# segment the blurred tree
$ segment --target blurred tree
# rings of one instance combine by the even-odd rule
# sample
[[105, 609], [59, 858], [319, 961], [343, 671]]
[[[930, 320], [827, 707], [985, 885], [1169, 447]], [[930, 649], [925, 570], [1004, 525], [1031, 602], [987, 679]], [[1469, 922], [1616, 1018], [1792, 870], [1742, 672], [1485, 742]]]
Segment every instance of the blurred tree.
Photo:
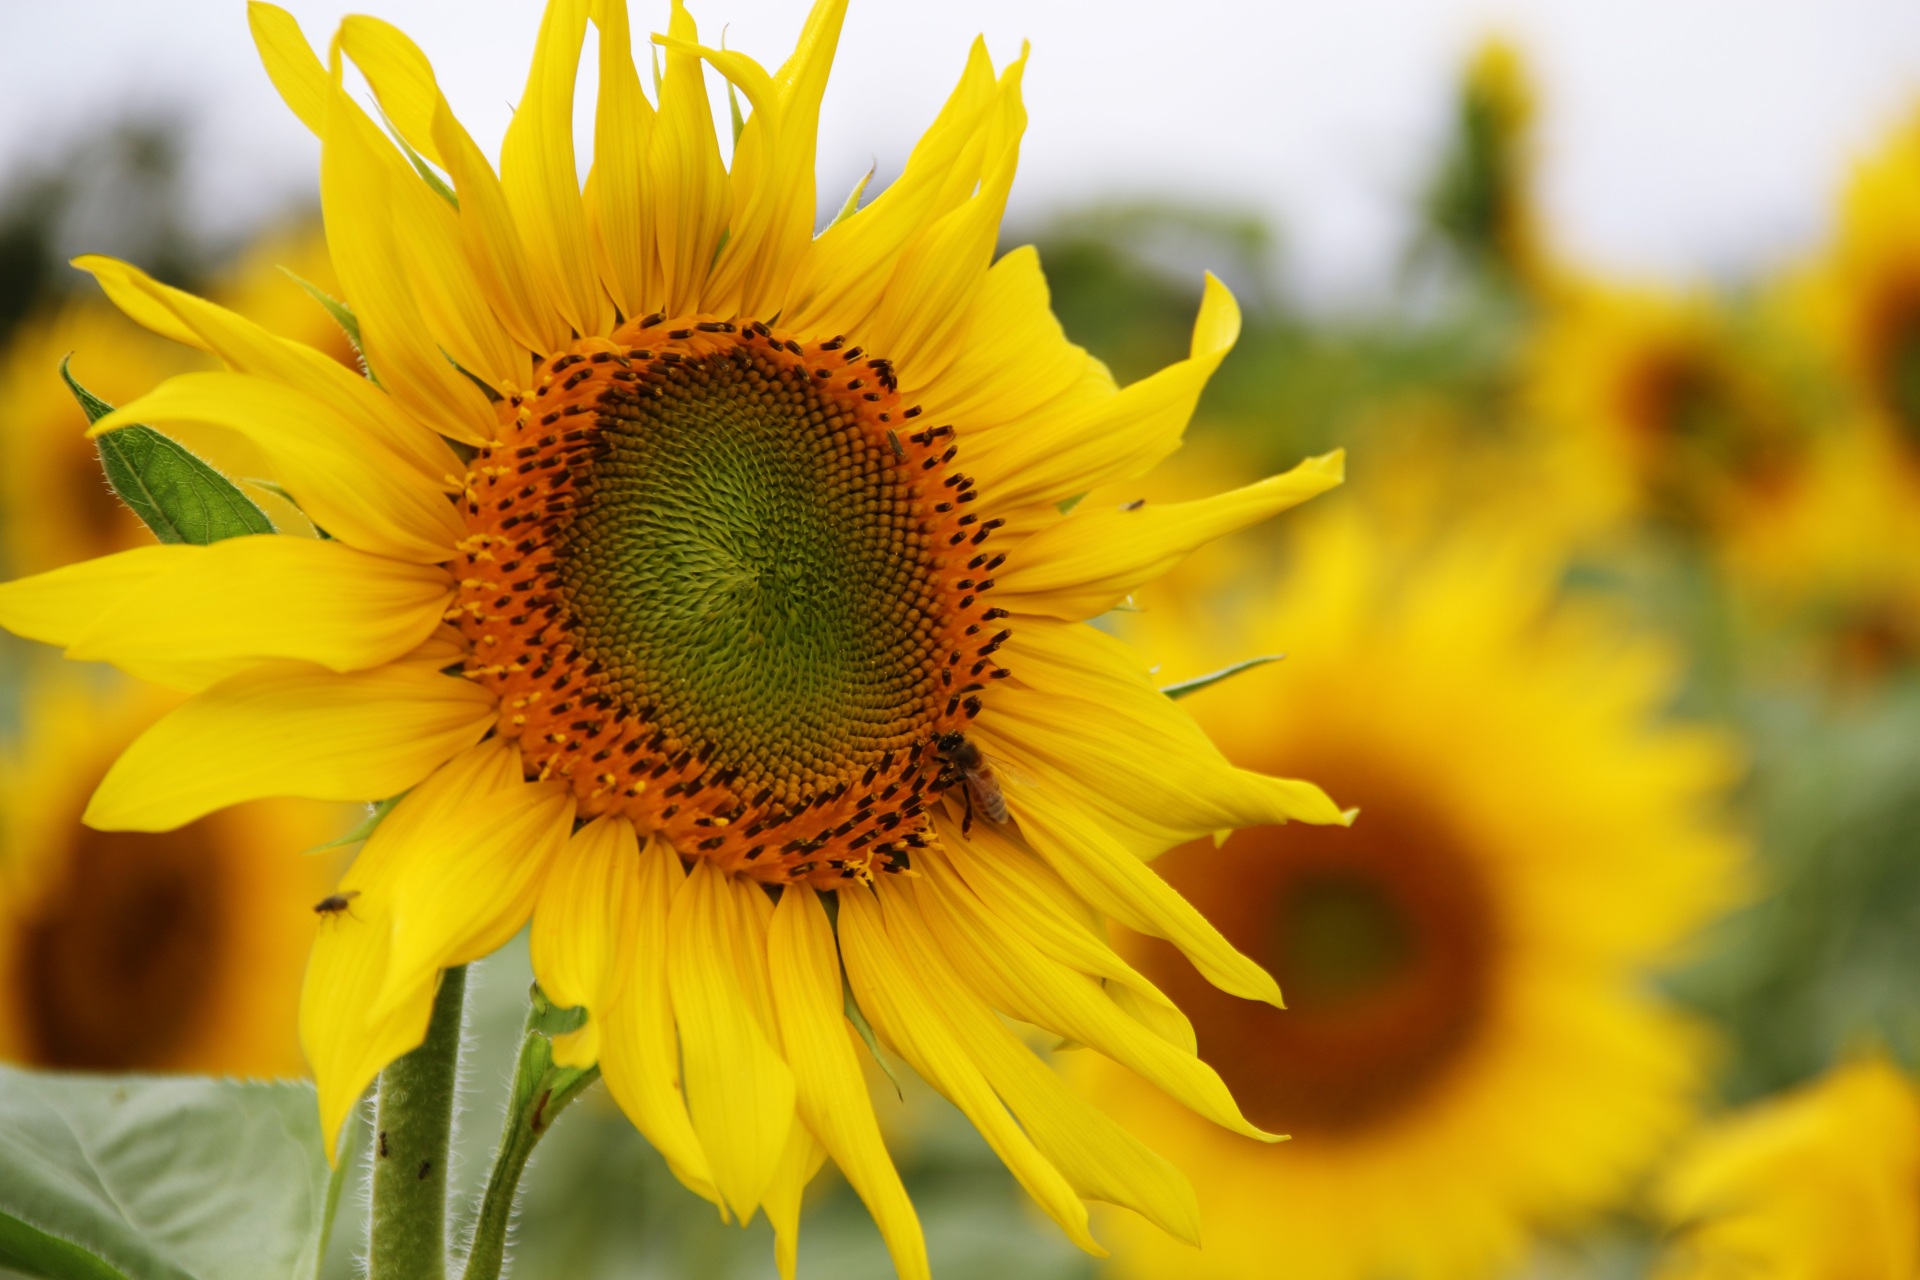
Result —
[[66, 268], [66, 258], [80, 252], [99, 252], [130, 260], [166, 282], [191, 289], [203, 281], [220, 247], [193, 232], [184, 177], [184, 127], [177, 117], [149, 113], [111, 123], [53, 151], [60, 160], [25, 167], [0, 181], [0, 342], [41, 305], [82, 287], [84, 278]]

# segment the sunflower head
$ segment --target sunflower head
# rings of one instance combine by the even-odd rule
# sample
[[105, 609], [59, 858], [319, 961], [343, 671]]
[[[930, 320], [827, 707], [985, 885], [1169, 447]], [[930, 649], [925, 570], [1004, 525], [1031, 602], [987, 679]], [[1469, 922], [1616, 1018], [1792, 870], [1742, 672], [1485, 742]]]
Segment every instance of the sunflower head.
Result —
[[1206, 1209], [1204, 1250], [1130, 1237], [1123, 1273], [1217, 1277], [1259, 1274], [1281, 1240], [1299, 1274], [1330, 1277], [1473, 1275], [1513, 1261], [1534, 1231], [1561, 1226], [1612, 1204], [1688, 1119], [1704, 1059], [1701, 1032], [1646, 992], [1646, 975], [1737, 894], [1740, 847], [1711, 816], [1735, 775], [1730, 747], [1717, 734], [1656, 723], [1671, 667], [1659, 647], [1625, 637], [1612, 621], [1553, 604], [1558, 565], [1540, 541], [1468, 526], [1419, 542], [1346, 509], [1302, 529], [1284, 590], [1224, 612], [1213, 651], [1143, 613], [1145, 640], [1176, 674], [1210, 669], [1227, 653], [1286, 651], [1289, 658], [1192, 697], [1196, 713], [1231, 757], [1253, 767], [1283, 770], [1306, 756], [1360, 812], [1351, 832], [1269, 826], [1180, 847], [1160, 862], [1170, 882], [1278, 979], [1289, 998], [1284, 1010], [1218, 999], [1179, 956], [1154, 939], [1132, 939], [1122, 951], [1190, 1014], [1200, 1056], [1218, 1069], [1255, 1123], [1294, 1135], [1275, 1149], [1194, 1125], [1114, 1072], [1089, 1064], [1105, 1098], [1130, 1109], [1195, 1181]]
[[1684, 531], [1715, 532], [1763, 519], [1789, 498], [1805, 472], [1806, 433], [1737, 337], [1729, 320], [1700, 301], [1649, 291], [1626, 291], [1572, 286], [1556, 297], [1529, 359], [1527, 400], [1540, 423], [1551, 431], [1550, 448], [1566, 455], [1603, 518], [1642, 515]]
[[178, 1071], [260, 1076], [297, 1074], [303, 1069], [293, 1020], [315, 901], [325, 894], [341, 864], [337, 857], [271, 858], [264, 850], [310, 848], [337, 833], [344, 811], [297, 801], [262, 801], [162, 833], [96, 831], [80, 824], [87, 793], [156, 707], [146, 698], [132, 706], [75, 680], [45, 680], [27, 707], [17, 757], [8, 762], [0, 828], [0, 1060], [65, 1070]]
[[1920, 233], [1914, 229], [1920, 214], [1920, 123], [1908, 123], [1856, 170], [1842, 198], [1834, 241], [1822, 257], [1790, 290], [1792, 306], [1808, 331], [1825, 347], [1858, 400], [1872, 415], [1908, 477], [1920, 477]]

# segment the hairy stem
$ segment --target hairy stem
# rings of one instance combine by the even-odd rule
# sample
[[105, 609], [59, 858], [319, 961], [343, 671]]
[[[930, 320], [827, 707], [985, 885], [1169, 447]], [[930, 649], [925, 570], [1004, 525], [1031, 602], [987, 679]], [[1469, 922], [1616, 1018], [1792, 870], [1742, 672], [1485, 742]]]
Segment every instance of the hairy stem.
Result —
[[502, 1136], [475, 1226], [463, 1280], [498, 1280], [505, 1262], [506, 1242], [519, 1181], [533, 1150], [561, 1112], [599, 1076], [599, 1067], [569, 1068], [554, 1065], [549, 1034], [569, 1025], [564, 1011], [555, 1011], [536, 987], [533, 993]]
[[379, 1077], [374, 1148], [369, 1280], [445, 1280], [447, 1245], [446, 1221], [448, 1162], [461, 1043], [466, 970], [462, 966], [444, 972], [426, 1038], [418, 1048], [388, 1066]]

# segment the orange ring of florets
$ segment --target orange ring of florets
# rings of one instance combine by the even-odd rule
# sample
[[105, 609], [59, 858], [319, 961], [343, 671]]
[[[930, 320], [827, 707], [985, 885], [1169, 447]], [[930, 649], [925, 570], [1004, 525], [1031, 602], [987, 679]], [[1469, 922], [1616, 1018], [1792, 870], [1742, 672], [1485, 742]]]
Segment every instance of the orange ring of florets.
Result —
[[[872, 871], [903, 869], [927, 838], [926, 807], [955, 779], [932, 747], [933, 738], [971, 722], [988, 681], [1008, 675], [993, 656], [1009, 635], [991, 625], [1006, 614], [983, 603], [1003, 558], [984, 547], [1001, 521], [978, 516], [973, 481], [952, 466], [957, 450], [951, 425], [919, 426], [920, 409], [901, 404], [891, 365], [835, 338], [804, 344], [758, 322], [652, 317], [623, 325], [610, 339], [584, 339], [539, 369], [532, 394], [499, 401], [500, 437], [472, 457], [460, 503], [469, 530], [453, 565], [461, 590], [448, 616], [472, 644], [464, 673], [499, 696], [499, 733], [519, 745], [529, 776], [569, 779], [585, 817], [618, 812], [687, 855], [713, 858], [723, 869], [773, 883], [807, 878], [825, 888]], [[726, 764], [731, 748], [661, 709], [678, 691], [652, 689], [616, 655], [587, 653], [580, 617], [592, 588], [566, 578], [567, 537], [595, 499], [595, 467], [642, 416], [716, 367], [803, 390], [815, 412], [794, 418], [795, 430], [833, 433], [827, 444], [869, 490], [856, 506], [888, 517], [872, 526], [873, 547], [912, 569], [907, 615], [912, 630], [893, 686], [914, 691], [906, 706], [837, 759]], [[849, 515], [848, 537], [868, 537], [869, 517]]]

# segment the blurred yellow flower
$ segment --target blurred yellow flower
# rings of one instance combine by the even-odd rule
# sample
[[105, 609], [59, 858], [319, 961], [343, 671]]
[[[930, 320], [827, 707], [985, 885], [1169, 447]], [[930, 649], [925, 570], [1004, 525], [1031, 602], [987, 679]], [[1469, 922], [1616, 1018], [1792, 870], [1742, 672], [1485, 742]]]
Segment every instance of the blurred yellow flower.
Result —
[[1842, 196], [1835, 239], [1824, 257], [1789, 287], [1809, 332], [1819, 341], [1844, 376], [1854, 404], [1865, 409], [1890, 463], [1898, 467], [1911, 492], [1920, 493], [1920, 118], [1895, 133], [1879, 153], [1860, 165]]
[[22, 324], [0, 359], [0, 442], [7, 464], [0, 468], [0, 552], [9, 575], [29, 574], [151, 542], [153, 536], [109, 489], [84, 414], [59, 376], [60, 361], [71, 353], [73, 374], [111, 404], [134, 398], [163, 377], [195, 366], [191, 354], [144, 331], [101, 302], [76, 302]]
[[1220, 1071], [1251, 1119], [1294, 1140], [1265, 1148], [1191, 1120], [1120, 1074], [1090, 1063], [1105, 1100], [1193, 1177], [1203, 1207], [1202, 1252], [1132, 1229], [1115, 1255], [1121, 1275], [1259, 1279], [1476, 1276], [1517, 1257], [1533, 1228], [1564, 1223], [1613, 1202], [1689, 1119], [1704, 1048], [1699, 1030], [1647, 993], [1647, 973], [1736, 895], [1741, 848], [1711, 817], [1736, 770], [1729, 744], [1713, 732], [1655, 724], [1672, 675], [1668, 655], [1579, 610], [1551, 608], [1556, 566], [1547, 555], [1495, 537], [1465, 535], [1414, 551], [1343, 511], [1306, 524], [1288, 586], [1248, 618], [1201, 637], [1141, 615], [1169, 677], [1186, 677], [1237, 656], [1285, 651], [1288, 659], [1191, 696], [1197, 717], [1241, 766], [1286, 769], [1307, 760], [1361, 811], [1350, 831], [1268, 827], [1171, 852], [1157, 865], [1240, 948], [1271, 968], [1289, 999], [1284, 1012], [1213, 993], [1172, 951], [1145, 939], [1124, 951], [1191, 1016], [1201, 1057]]
[[1920, 1099], [1911, 1080], [1884, 1058], [1875, 1054], [1837, 1068], [1825, 1077], [1790, 1093], [1757, 1104], [1707, 1128], [1665, 1177], [1656, 1195], [1671, 1232], [1669, 1247], [1654, 1274], [1660, 1280], [1911, 1280], [1920, 1273]]
[[299, 853], [340, 834], [350, 823], [349, 810], [301, 801], [257, 801], [164, 833], [99, 832], [79, 822], [88, 797], [117, 755], [157, 710], [151, 697], [133, 699], [104, 692], [98, 684], [71, 678], [41, 683], [28, 701], [22, 733], [0, 772], [0, 1060], [52, 1068], [124, 1071], [182, 1071], [255, 1076], [302, 1075], [297, 1013], [302, 974], [315, 929], [328, 927], [311, 909], [328, 892], [342, 862], [338, 855]]
[[1690, 531], [1725, 531], [1766, 519], [1785, 502], [1801, 479], [1806, 434], [1780, 394], [1737, 341], [1728, 318], [1704, 297], [1571, 281], [1555, 291], [1533, 336], [1526, 362], [1523, 404], [1563, 476], [1567, 498], [1596, 533], [1644, 517]]
[[1723, 545], [1723, 560], [1761, 644], [1777, 645], [1819, 674], [1852, 683], [1876, 681], [1920, 658], [1920, 557], [1904, 550], [1920, 545], [1920, 492], [1902, 478], [1872, 434], [1839, 429], [1817, 442], [1801, 483], [1767, 520], [1752, 522]]
[[1920, 543], [1920, 119], [1901, 129], [1856, 171], [1841, 199], [1834, 241], [1818, 259], [1770, 291], [1768, 319], [1805, 345], [1813, 359], [1823, 419], [1802, 484], [1763, 521], [1749, 522], [1728, 546], [1731, 566], [1764, 627], [1784, 627], [1814, 639], [1830, 668], [1847, 677], [1877, 676], [1920, 657], [1920, 558], [1903, 551]]

